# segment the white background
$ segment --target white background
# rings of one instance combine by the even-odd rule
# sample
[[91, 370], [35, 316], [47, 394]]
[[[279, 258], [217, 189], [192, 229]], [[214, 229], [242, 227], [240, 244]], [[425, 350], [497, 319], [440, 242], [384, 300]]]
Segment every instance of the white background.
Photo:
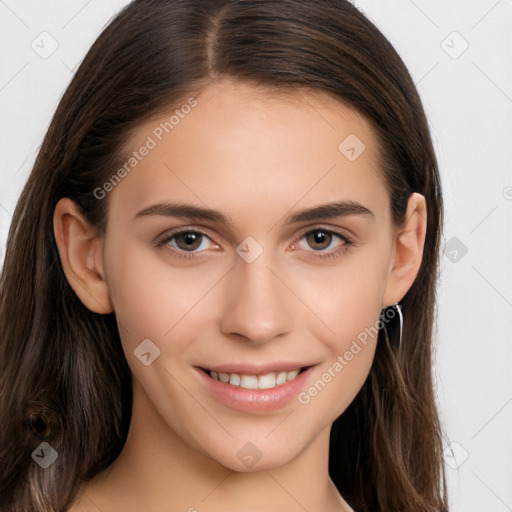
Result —
[[[357, 4], [384, 33], [402, 56], [417, 85], [428, 115], [442, 176], [446, 209], [439, 305], [436, 364], [437, 391], [445, 433], [445, 454], [452, 512], [512, 512], [512, 265], [512, 0], [469, 1], [415, 0], [357, 0]], [[29, 174], [52, 115], [76, 67], [105, 24], [127, 2], [98, 0], [32, 1], [0, 0], [0, 263], [3, 257], [11, 217], [23, 185]], [[43, 59], [32, 47], [41, 52], [52, 50], [52, 45], [59, 45], [49, 57]]]

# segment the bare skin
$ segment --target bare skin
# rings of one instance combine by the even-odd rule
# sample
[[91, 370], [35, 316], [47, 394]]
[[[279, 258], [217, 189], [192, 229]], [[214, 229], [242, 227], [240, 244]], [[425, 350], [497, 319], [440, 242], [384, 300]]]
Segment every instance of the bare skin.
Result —
[[[410, 195], [405, 225], [398, 227], [392, 223], [388, 196], [379, 167], [380, 158], [375, 133], [358, 113], [330, 98], [309, 92], [282, 94], [223, 79], [196, 95], [197, 106], [173, 128], [108, 195], [108, 223], [104, 237], [92, 230], [69, 198], [59, 201], [53, 217], [56, 237], [66, 277], [85, 306], [99, 314], [115, 311], [124, 351], [134, 377], [132, 421], [126, 445], [114, 464], [85, 485], [72, 512], [278, 511], [351, 511], [328, 476], [329, 433], [333, 421], [346, 409], [365, 381], [374, 357], [376, 336], [369, 336], [360, 351], [335, 370], [333, 364], [352, 347], [358, 335], [377, 323], [381, 309], [400, 300], [413, 283], [421, 263], [426, 225], [425, 199], [419, 193]], [[265, 365], [275, 362], [312, 367], [299, 391], [303, 393], [275, 410], [241, 410], [216, 399], [198, 370], [229, 364]], [[165, 201], [218, 210], [231, 219], [231, 225], [214, 220], [158, 215], [135, 216], [142, 210]], [[288, 222], [290, 217], [304, 210], [339, 201], [357, 202], [372, 212], [331, 215]], [[139, 149], [164, 118], [142, 124], [129, 142], [130, 152]], [[133, 351], [147, 338], [161, 351], [159, 357], [146, 367]], [[352, 133], [365, 145], [364, 151], [352, 161], [337, 146]], [[188, 235], [175, 236], [157, 247], [153, 241], [177, 228], [186, 228]], [[321, 378], [329, 382], [317, 393], [307, 391]], [[256, 242], [242, 244], [247, 260], [236, 249], [249, 236]], [[242, 456], [244, 447], [254, 455], [250, 463]]]

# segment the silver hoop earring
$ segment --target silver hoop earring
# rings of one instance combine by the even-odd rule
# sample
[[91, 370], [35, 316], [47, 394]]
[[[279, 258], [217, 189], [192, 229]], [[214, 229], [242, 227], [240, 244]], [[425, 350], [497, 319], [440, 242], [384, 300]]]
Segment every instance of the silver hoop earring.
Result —
[[399, 319], [399, 339], [398, 348], [400, 351], [402, 343], [403, 322], [402, 306], [400, 304], [396, 303], [392, 306], [396, 307], [398, 313]]
[[[399, 320], [399, 331], [398, 336], [397, 351], [400, 351], [402, 343], [403, 326], [403, 322], [402, 305], [396, 303], [388, 307], [384, 315], [384, 327], [386, 331], [390, 345], [392, 343], [391, 338], [395, 338], [396, 325], [391, 325], [389, 329], [386, 324], [390, 322], [391, 319], [395, 317], [395, 308], [397, 312]], [[388, 314], [388, 308], [394, 308], [391, 310], [392, 314]], [[392, 333], [394, 335], [389, 335]]]

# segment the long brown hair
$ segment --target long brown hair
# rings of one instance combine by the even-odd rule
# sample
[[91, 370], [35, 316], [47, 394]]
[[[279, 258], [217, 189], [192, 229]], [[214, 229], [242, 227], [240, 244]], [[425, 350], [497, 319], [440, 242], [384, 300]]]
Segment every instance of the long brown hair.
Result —
[[[123, 147], [133, 130], [142, 122], [168, 110], [221, 76], [270, 88], [320, 91], [357, 109], [372, 125], [381, 143], [381, 169], [390, 194], [390, 205], [395, 224], [403, 223], [408, 196], [415, 191], [426, 197], [428, 216], [423, 260], [418, 276], [401, 303], [404, 319], [402, 344], [398, 351], [381, 329], [374, 362], [367, 381], [349, 408], [334, 423], [331, 434], [329, 473], [339, 491], [357, 512], [447, 511], [447, 503], [441, 451], [441, 435], [432, 382], [432, 346], [440, 232], [442, 221], [442, 198], [437, 164], [423, 108], [410, 76], [400, 57], [379, 30], [352, 4], [344, 0], [136, 0], [125, 7], [95, 41], [62, 98], [16, 208], [9, 233], [0, 288], [0, 454], [0, 510], [5, 511], [63, 511], [69, 508], [81, 484], [114, 462], [125, 442], [131, 415], [131, 373], [122, 350], [114, 313], [103, 315], [93, 313], [80, 302], [64, 276], [53, 232], [53, 213], [59, 198], [68, 197], [77, 203], [86, 219], [103, 233], [109, 199], [98, 200], [92, 192], [107, 181], [123, 160]], [[44, 440], [59, 454], [56, 461], [44, 470], [31, 457]]]

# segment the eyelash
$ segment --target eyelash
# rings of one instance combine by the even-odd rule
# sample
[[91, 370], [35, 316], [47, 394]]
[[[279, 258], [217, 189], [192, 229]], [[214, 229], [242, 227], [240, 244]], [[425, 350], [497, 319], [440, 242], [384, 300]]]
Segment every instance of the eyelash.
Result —
[[[314, 254], [313, 257], [322, 260], [326, 260], [335, 259], [355, 245], [354, 241], [346, 235], [332, 230], [316, 227], [318, 228], [310, 229], [302, 233], [298, 240], [300, 241], [309, 234], [320, 232], [331, 236], [338, 237], [344, 243], [339, 248], [327, 252], [311, 250], [310, 252]], [[209, 236], [201, 231], [190, 228], [183, 229], [179, 229], [165, 234], [157, 239], [154, 243], [157, 248], [162, 248], [168, 244], [174, 237], [184, 233], [191, 233], [200, 235], [211, 240]], [[170, 249], [175, 252], [176, 256], [187, 260], [193, 260], [199, 258], [204, 251], [196, 252], [189, 252], [178, 249], [172, 248]]]

